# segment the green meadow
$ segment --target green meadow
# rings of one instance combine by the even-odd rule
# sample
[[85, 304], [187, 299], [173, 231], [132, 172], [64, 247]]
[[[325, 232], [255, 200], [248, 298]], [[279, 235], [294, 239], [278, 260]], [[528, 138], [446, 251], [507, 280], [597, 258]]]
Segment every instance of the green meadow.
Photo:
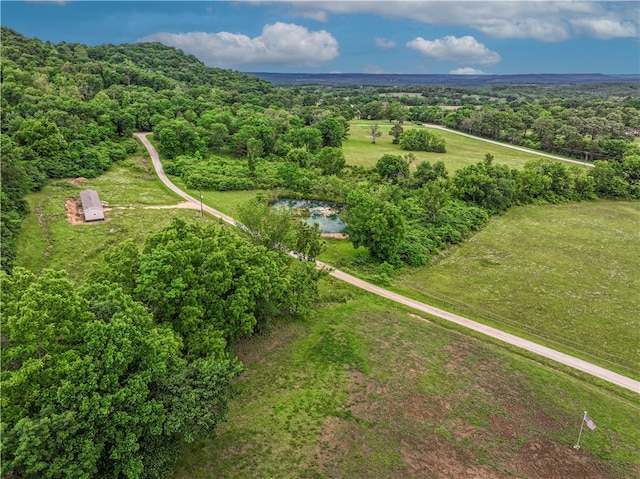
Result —
[[[19, 264], [37, 273], [45, 268], [66, 269], [73, 280], [81, 281], [86, 273], [109, 247], [130, 239], [141, 244], [148, 234], [169, 225], [174, 218], [192, 221], [200, 213], [194, 210], [175, 207], [183, 201], [161, 183], [143, 156], [130, 159], [126, 164], [115, 166], [99, 178], [75, 180], [59, 180], [51, 182], [40, 191], [26, 197], [32, 211], [23, 222], [17, 245]], [[70, 224], [65, 203], [70, 200], [79, 201], [79, 193], [85, 189], [95, 189], [105, 205], [105, 221], [82, 224]]]
[[[522, 169], [526, 162], [539, 158], [535, 153], [524, 152], [474, 139], [438, 129], [431, 130], [446, 140], [446, 153], [412, 152], [416, 159], [412, 165], [414, 167], [422, 161], [428, 161], [432, 163], [439, 161], [444, 162], [450, 174], [457, 170], [469, 165], [482, 161], [486, 154], [493, 154], [495, 164], [503, 164], [515, 169]], [[348, 138], [343, 143], [343, 149], [347, 163], [367, 167], [373, 167], [384, 154], [390, 154], [404, 156], [409, 153], [392, 143], [393, 137], [388, 133], [393, 123], [382, 121], [377, 123], [382, 134], [373, 145], [370, 131], [373, 121], [357, 120], [352, 120]], [[421, 126], [405, 123], [403, 129], [425, 128]]]
[[397, 292], [476, 318], [484, 322], [615, 370], [625, 375], [640, 378], [640, 301], [637, 293], [640, 289], [640, 265], [638, 261], [640, 212], [638, 202], [590, 202], [513, 208], [502, 216], [493, 218], [488, 226], [460, 246], [446, 253], [431, 266], [401, 272], [393, 286]]
[[[501, 216], [492, 218], [488, 225], [465, 242], [434, 258], [429, 266], [402, 269], [382, 285], [401, 294], [552, 347], [636, 379], [640, 378], [640, 298], [640, 263], [637, 258], [640, 247], [640, 206], [637, 202], [598, 201], [590, 202], [514, 207]], [[328, 240], [328, 248], [320, 257], [320, 261], [380, 284], [379, 270], [355, 265], [365, 249], [354, 249], [348, 241]]]
[[[170, 479], [241, 478], [372, 478], [445, 477], [591, 478], [624, 479], [638, 478], [640, 430], [636, 427], [640, 411], [636, 402], [620, 398], [585, 381], [547, 368], [502, 346], [467, 336], [384, 300], [328, 279], [323, 286], [322, 306], [307, 320], [276, 325], [269, 333], [236, 345], [236, 350], [246, 369], [236, 383], [238, 395], [230, 406], [228, 422], [219, 427], [217, 437], [183, 445], [183, 453]], [[573, 449], [585, 408], [599, 427], [583, 433], [580, 450]]]
[[[549, 345], [636, 378], [640, 356], [637, 345], [640, 334], [638, 292], [640, 273], [637, 253], [640, 249], [640, 236], [637, 232], [640, 214], [637, 203], [599, 201], [558, 205], [518, 207], [492, 219], [488, 226], [461, 246], [450, 250], [428, 267], [402, 270], [393, 276], [386, 286], [403, 294]], [[33, 211], [24, 222], [18, 244], [19, 264], [38, 272], [45, 268], [66, 268], [73, 279], [81, 280], [91, 266], [109, 246], [131, 239], [141, 243], [146, 235], [169, 224], [174, 218], [202, 220], [197, 210], [178, 208], [181, 199], [164, 187], [152, 171], [143, 154], [97, 178], [83, 181], [80, 185], [67, 181], [55, 181], [28, 198]], [[107, 222], [71, 225], [65, 215], [65, 201], [77, 197], [83, 188], [95, 188], [107, 206]], [[365, 250], [353, 248], [349, 241], [327, 240], [328, 247], [319, 260], [376, 282], [379, 272], [354, 265]], [[255, 191], [221, 192], [203, 191], [203, 202], [231, 216], [236, 215], [238, 206], [255, 195]], [[185, 188], [180, 178], [171, 178], [178, 187]], [[187, 190], [193, 197], [199, 197], [200, 191]], [[365, 150], [379, 146], [368, 143]], [[205, 217], [204, 221], [218, 221]]]

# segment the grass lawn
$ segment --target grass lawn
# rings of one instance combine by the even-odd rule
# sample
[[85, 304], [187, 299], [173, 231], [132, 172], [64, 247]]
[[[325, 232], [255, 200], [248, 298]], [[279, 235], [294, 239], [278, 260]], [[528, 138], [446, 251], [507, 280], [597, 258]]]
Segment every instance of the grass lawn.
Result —
[[[227, 478], [405, 478], [409, 477], [556, 478], [627, 479], [640, 477], [640, 431], [637, 427], [638, 405], [561, 373], [551, 372], [528, 359], [429, 322], [385, 300], [359, 292], [330, 278], [324, 289], [324, 305], [308, 320], [276, 325], [271, 332], [236, 346], [246, 370], [236, 382], [238, 395], [230, 404], [229, 421], [218, 428], [218, 438], [187, 443], [170, 479]], [[598, 427], [583, 433], [580, 450], [573, 449], [585, 408]]]
[[[461, 246], [452, 249], [428, 267], [404, 270], [396, 277], [390, 289], [414, 298], [473, 318], [597, 363], [631, 377], [640, 378], [640, 301], [637, 294], [640, 289], [640, 263], [637, 258], [640, 247], [640, 205], [636, 202], [615, 202], [600, 201], [555, 205], [518, 207], [492, 219], [489, 225]], [[329, 250], [320, 257], [325, 262], [347, 270], [357, 253], [348, 243], [329, 242]]]
[[[234, 218], [237, 216], [238, 207], [261, 192], [257, 190], [246, 191], [248, 190], [242, 190], [240, 191], [202, 191], [203, 199], [204, 203]], [[173, 176], [169, 176], [170, 181], [183, 190], [195, 198], [199, 198], [200, 191], [187, 188], [181, 178]]]
[[[416, 158], [413, 167], [423, 161], [429, 161], [433, 163], [440, 161], [444, 162], [450, 174], [466, 166], [482, 161], [487, 153], [493, 154], [495, 164], [505, 164], [514, 169], [522, 169], [526, 162], [540, 158], [537, 154], [523, 152], [477, 140], [441, 130], [433, 129], [432, 131], [446, 140], [446, 153], [411, 152]], [[387, 133], [392, 123], [382, 121], [376, 123], [387, 129], [382, 131], [382, 136], [378, 137], [375, 144], [371, 143], [370, 124], [375, 122], [363, 120], [352, 120], [348, 138], [343, 143], [343, 149], [347, 163], [367, 167], [373, 167], [384, 154], [391, 154], [403, 156], [410, 152], [401, 149], [392, 143], [393, 137]], [[423, 127], [407, 123], [403, 127], [407, 129]]]

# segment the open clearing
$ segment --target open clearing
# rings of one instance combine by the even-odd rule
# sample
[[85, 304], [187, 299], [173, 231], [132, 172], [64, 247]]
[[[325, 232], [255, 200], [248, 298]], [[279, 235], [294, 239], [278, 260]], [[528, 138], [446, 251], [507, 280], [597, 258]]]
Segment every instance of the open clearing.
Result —
[[[438, 129], [429, 129], [446, 140], [446, 153], [409, 152], [392, 143], [393, 137], [389, 135], [390, 122], [386, 121], [372, 122], [373, 121], [352, 120], [348, 138], [343, 143], [343, 149], [347, 164], [369, 167], [373, 167], [384, 154], [390, 154], [403, 156], [412, 153], [416, 159], [412, 165], [413, 168], [422, 161], [428, 161], [432, 163], [443, 161], [450, 174], [463, 167], [482, 161], [487, 153], [493, 154], [495, 164], [504, 164], [515, 169], [522, 169], [527, 162], [540, 158], [537, 154], [515, 150], [502, 146], [485, 142], [478, 139], [466, 137], [459, 134]], [[376, 139], [376, 143], [372, 144], [369, 124], [377, 123], [382, 130], [382, 135]], [[424, 127], [408, 123], [402, 125], [405, 130]]]
[[[228, 422], [220, 427], [218, 439], [185, 444], [184, 453], [171, 478], [390, 478], [472, 478], [627, 479], [640, 477], [640, 434], [636, 426], [639, 408], [571, 377], [549, 372], [529, 360], [423, 320], [382, 299], [371, 297], [343, 284], [325, 285], [325, 304], [309, 321], [280, 324], [269, 333], [238, 345], [237, 352], [247, 368], [237, 382], [238, 396], [231, 404]], [[573, 449], [585, 408], [599, 428], [583, 433], [580, 450]]]
[[[37, 273], [45, 268], [66, 269], [73, 280], [81, 281], [86, 273], [108, 247], [128, 240], [142, 242], [148, 234], [169, 225], [175, 217], [190, 222], [201, 213], [192, 209], [186, 209], [186, 205], [178, 203], [175, 196], [163, 187], [143, 157], [137, 157], [125, 165], [117, 166], [98, 178], [90, 179], [85, 178], [53, 181], [41, 190], [26, 197], [32, 211], [22, 223], [21, 232], [17, 239], [18, 258], [21, 265]], [[80, 191], [88, 188], [97, 190], [105, 205], [105, 221], [85, 223], [78, 205]], [[205, 221], [212, 220], [206, 216]]]
[[640, 353], [640, 300], [637, 293], [640, 289], [640, 266], [638, 262], [640, 211], [638, 203], [597, 201], [556, 205], [517, 207], [491, 221], [488, 226], [460, 246], [452, 249], [430, 267], [407, 270], [397, 278], [392, 290], [473, 317], [499, 328], [547, 344], [637, 379], [639, 375]]

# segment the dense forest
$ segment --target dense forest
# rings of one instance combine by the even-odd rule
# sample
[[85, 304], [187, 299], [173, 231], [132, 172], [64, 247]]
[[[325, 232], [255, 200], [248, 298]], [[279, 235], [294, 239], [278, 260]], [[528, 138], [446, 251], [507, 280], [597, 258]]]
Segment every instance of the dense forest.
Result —
[[[248, 235], [214, 227], [179, 223], [148, 237], [143, 246], [125, 243], [109, 251], [79, 288], [61, 271], [47, 271], [38, 277], [18, 265], [14, 240], [29, 209], [25, 197], [54, 178], [97, 177], [138, 150], [131, 133], [151, 130], [167, 171], [195, 189], [228, 190], [276, 189], [294, 197], [329, 200], [345, 204], [350, 241], [369, 250], [368, 260], [386, 269], [427, 264], [433, 255], [460, 241], [512, 206], [538, 202], [584, 201], [599, 198], [640, 199], [640, 147], [633, 141], [640, 124], [640, 96], [637, 85], [582, 86], [565, 97], [563, 87], [544, 89], [541, 95], [532, 87], [494, 86], [477, 90], [432, 86], [410, 86], [401, 93], [386, 87], [278, 87], [250, 75], [206, 67], [198, 59], [158, 43], [88, 46], [79, 44], [42, 42], [2, 27], [1, 215], [2, 307], [3, 314], [2, 397], [3, 473], [24, 477], [162, 477], [176, 457], [179, 441], [213, 434], [233, 393], [229, 382], [242, 371], [227, 345], [263, 329], [275, 318], [303, 316], [314, 306], [319, 275], [310, 262], [295, 262], [281, 250], [283, 245], [312, 260], [323, 248], [317, 230], [291, 223], [291, 216], [269, 210], [269, 197], [259, 197], [240, 211]], [[532, 161], [519, 171], [495, 163], [493, 156], [455, 172], [448, 171], [442, 161], [416, 163], [412, 151], [446, 152], [446, 142], [438, 134], [411, 126], [426, 122], [592, 162], [589, 170], [546, 159]], [[372, 120], [371, 137], [375, 143], [377, 122], [389, 122], [394, 140], [405, 154], [382, 156], [372, 169], [349, 165], [341, 148], [353, 118]]]

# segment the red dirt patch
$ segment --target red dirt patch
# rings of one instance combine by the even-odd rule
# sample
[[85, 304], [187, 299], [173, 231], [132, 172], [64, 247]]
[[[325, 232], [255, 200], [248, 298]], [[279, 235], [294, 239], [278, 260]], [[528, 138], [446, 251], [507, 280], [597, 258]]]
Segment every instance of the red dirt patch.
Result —
[[[65, 205], [66, 220], [70, 225], [91, 224], [99, 224], [103, 222], [101, 221], [86, 222], [84, 218], [84, 212], [83, 214], [82, 204], [79, 198], [71, 198], [66, 200]], [[111, 210], [107, 208], [103, 208], [105, 216], [105, 221], [108, 221], [107, 212]], [[103, 205], [105, 204], [103, 201]]]
[[77, 198], [66, 199], [65, 205], [66, 219], [69, 224], [73, 225], [77, 225], [85, 223], [80, 200]]
[[348, 235], [340, 233], [321, 233], [321, 237], [324, 238], [331, 239], [346, 240], [350, 237]]
[[457, 450], [444, 442], [435, 435], [415, 437], [403, 441], [401, 450], [403, 461], [406, 466], [404, 477], [431, 478], [501, 479], [513, 476], [502, 474], [485, 465], [468, 465], [466, 458]]
[[[429, 393], [412, 388], [411, 383], [420, 379], [405, 371], [380, 382], [372, 375], [356, 371], [349, 372], [349, 411], [354, 418], [328, 417], [317, 438], [318, 473], [334, 478], [357, 478], [382, 477], [390, 479], [411, 478], [435, 478], [504, 479], [511, 477], [534, 479], [602, 479], [621, 478], [621, 474], [590, 453], [544, 437], [535, 431], [553, 434], [562, 429], [560, 418], [548, 415], [524, 393], [517, 373], [513, 372], [506, 378], [498, 360], [483, 348], [466, 341], [455, 341], [442, 347], [447, 354], [445, 366], [446, 375], [467, 375], [471, 378], [467, 392], [462, 394]], [[486, 424], [469, 422], [465, 409], [485, 407], [497, 412], [486, 417]]]
[[83, 186], [88, 180], [88, 179], [83, 177], [79, 177], [70, 181], [71, 184], [75, 186]]
[[589, 453], [543, 439], [537, 439], [526, 444], [516, 455], [513, 461], [515, 471], [528, 477], [539, 479], [573, 478], [588, 479], [599, 479], [612, 477], [611, 471], [596, 460]]

